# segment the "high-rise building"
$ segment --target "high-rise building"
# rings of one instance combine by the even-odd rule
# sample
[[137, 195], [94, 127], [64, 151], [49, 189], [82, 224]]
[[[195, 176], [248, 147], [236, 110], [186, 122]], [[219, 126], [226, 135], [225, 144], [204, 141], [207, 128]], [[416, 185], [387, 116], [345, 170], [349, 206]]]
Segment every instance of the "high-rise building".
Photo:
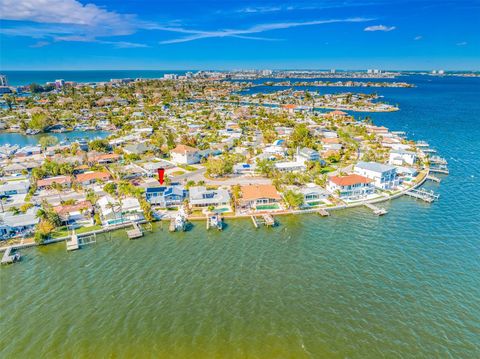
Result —
[[0, 86], [8, 86], [8, 81], [6, 75], [0, 75]]

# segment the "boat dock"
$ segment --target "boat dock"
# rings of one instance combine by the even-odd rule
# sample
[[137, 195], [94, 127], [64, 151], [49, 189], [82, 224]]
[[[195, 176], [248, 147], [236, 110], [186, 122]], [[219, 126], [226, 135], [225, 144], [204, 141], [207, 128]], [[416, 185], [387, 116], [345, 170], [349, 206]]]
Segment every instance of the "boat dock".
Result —
[[208, 230], [211, 228], [215, 228], [219, 230], [223, 230], [223, 220], [219, 214], [209, 214], [211, 215], [207, 215], [206, 225], [206, 229]]
[[449, 171], [447, 167], [445, 166], [441, 166], [437, 167], [430, 167], [429, 171], [434, 173], [447, 174], [448, 176], [449, 172]]
[[440, 196], [432, 191], [428, 191], [424, 189], [412, 189], [409, 191], [405, 192], [405, 194], [411, 197], [422, 200], [428, 203], [431, 203], [439, 199]]
[[1, 262], [2, 266], [4, 264], [10, 264], [19, 261], [21, 257], [19, 253], [13, 253], [12, 255], [13, 250], [14, 250], [12, 246], [9, 246], [5, 251], [2, 257]]
[[169, 230], [170, 232], [174, 232], [176, 231], [175, 220], [173, 217], [170, 221], [169, 226]]
[[441, 182], [441, 179], [435, 176], [430, 174], [430, 175], [427, 176], [426, 179], [439, 183]]
[[132, 229], [126, 231], [129, 238], [130, 239], [135, 239], [139, 238], [143, 236], [143, 232], [142, 230], [137, 223], [133, 222], [132, 223]]
[[368, 208], [372, 210], [375, 215], [380, 216], [387, 214], [388, 212], [386, 209], [378, 207], [370, 203], [364, 203], [364, 205]]
[[325, 209], [319, 209], [317, 213], [321, 216], [323, 217], [327, 217], [331, 214]]
[[444, 158], [437, 156], [433, 156], [429, 159], [430, 163], [434, 164], [443, 165], [447, 165], [448, 163]]
[[65, 241], [66, 243], [66, 247], [67, 251], [71, 251], [78, 250], [80, 247], [79, 240], [77, 235], [73, 229], [71, 237]]
[[425, 148], [421, 150], [425, 153], [436, 153], [437, 151], [435, 149]]
[[418, 141], [416, 144], [417, 147], [429, 147], [429, 144], [427, 142], [423, 141]]
[[255, 228], [259, 228], [260, 223], [270, 227], [277, 225], [276, 224], [276, 222], [273, 216], [269, 214], [264, 214], [260, 215], [252, 215], [250, 216], [255, 227]]

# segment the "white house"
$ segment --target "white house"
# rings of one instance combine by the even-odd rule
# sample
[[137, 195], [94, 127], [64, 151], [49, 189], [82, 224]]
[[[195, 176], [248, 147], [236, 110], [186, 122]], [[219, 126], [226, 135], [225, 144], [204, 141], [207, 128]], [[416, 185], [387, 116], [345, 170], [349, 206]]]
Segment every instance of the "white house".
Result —
[[179, 144], [175, 148], [171, 150], [172, 161], [179, 164], [194, 164], [199, 163], [201, 159], [201, 155], [198, 149], [185, 145]]
[[375, 188], [373, 184], [373, 180], [366, 177], [355, 174], [351, 174], [346, 176], [335, 176], [329, 177], [327, 184], [327, 190], [336, 196], [343, 199], [351, 200], [360, 199], [365, 197], [375, 192]]
[[8, 196], [13, 195], [20, 194], [24, 194], [28, 192], [30, 186], [28, 180], [20, 180], [18, 181], [8, 181], [0, 185], [0, 195]]
[[35, 226], [39, 221], [36, 215], [39, 207], [32, 207], [23, 214], [15, 214], [12, 212], [8, 212], [0, 213], [0, 239], [8, 239], [13, 237], [17, 237], [21, 236], [25, 234], [29, 234], [34, 231]]
[[304, 163], [308, 161], [312, 161], [315, 162], [320, 161], [320, 154], [315, 150], [308, 148], [303, 148], [301, 149], [297, 148], [296, 161], [302, 163]]
[[355, 165], [354, 169], [354, 173], [364, 176], [373, 180], [375, 187], [386, 190], [395, 188], [399, 185], [399, 181], [396, 170], [396, 167], [379, 163], [373, 162], [366, 162], [360, 161]]
[[129, 197], [117, 200], [108, 195], [107, 195], [100, 198], [96, 204], [100, 207], [102, 222], [107, 225], [112, 225], [134, 221], [139, 221], [145, 219], [139, 201], [133, 197]]
[[392, 150], [389, 155], [389, 164], [399, 166], [401, 166], [405, 164], [412, 165], [415, 163], [417, 157], [415, 152], [408, 151], [402, 150]]
[[181, 205], [186, 197], [186, 191], [183, 186], [157, 186], [155, 187], [148, 187], [145, 192], [146, 200], [153, 205], [157, 205], [164, 208]]
[[288, 161], [290, 162], [278, 162], [274, 164], [274, 166], [278, 171], [283, 172], [302, 172], [306, 170], [306, 166], [301, 162], [292, 162]]
[[191, 187], [189, 190], [189, 202], [192, 207], [226, 206], [230, 204], [230, 193], [225, 189], [215, 189], [209, 190], [202, 186], [195, 187]]

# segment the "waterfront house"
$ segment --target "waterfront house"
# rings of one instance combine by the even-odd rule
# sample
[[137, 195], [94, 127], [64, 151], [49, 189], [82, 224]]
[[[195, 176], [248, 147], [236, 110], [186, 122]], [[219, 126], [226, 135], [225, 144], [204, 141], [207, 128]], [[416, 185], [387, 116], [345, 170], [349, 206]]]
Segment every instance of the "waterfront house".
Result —
[[417, 157], [415, 152], [408, 151], [402, 150], [392, 150], [389, 155], [389, 164], [399, 166], [401, 166], [405, 164], [410, 165], [414, 165], [415, 162]]
[[63, 187], [70, 187], [72, 183], [72, 179], [71, 176], [70, 176], [60, 175], [62, 176], [58, 176], [41, 179], [37, 181], [37, 188], [40, 189], [44, 189], [50, 187], [55, 184], [61, 185]]
[[94, 224], [93, 215], [94, 212], [92, 204], [88, 201], [84, 200], [74, 204], [68, 205], [59, 205], [54, 207], [53, 209], [59, 216], [63, 223], [71, 228], [77, 228], [81, 226], [90, 226]]
[[175, 148], [171, 150], [172, 161], [178, 164], [194, 164], [199, 163], [202, 157], [198, 149], [185, 145], [181, 144], [175, 147]]
[[230, 203], [230, 193], [225, 189], [208, 189], [203, 186], [198, 186], [189, 188], [189, 202], [192, 207], [197, 207], [202, 208], [212, 206], [216, 207], [223, 206], [228, 206]]
[[327, 199], [330, 195], [328, 191], [321, 187], [312, 183], [310, 183], [298, 189], [298, 192], [302, 194], [303, 198], [304, 205], [309, 206], [314, 206]]
[[360, 161], [355, 165], [354, 169], [354, 173], [364, 176], [373, 180], [375, 187], [385, 190], [389, 190], [395, 188], [399, 185], [399, 182], [395, 167], [394, 166], [373, 162], [366, 162]]
[[26, 213], [15, 214], [9, 211], [8, 212], [0, 213], [0, 239], [3, 240], [15, 237], [20, 237], [24, 235], [31, 234], [39, 220], [36, 215], [39, 207], [32, 207], [27, 210]]
[[266, 185], [247, 185], [241, 186], [241, 197], [239, 201], [240, 207], [247, 210], [250, 209], [264, 210], [267, 209], [279, 209], [279, 203], [282, 198], [273, 185], [264, 184]]
[[152, 187], [147, 187], [145, 191], [146, 200], [151, 204], [164, 208], [183, 205], [182, 204], [187, 195], [187, 191], [185, 190], [183, 186], [156, 186]]
[[155, 150], [153, 146], [145, 142], [141, 142], [139, 143], [135, 143], [127, 145], [123, 147], [124, 152], [128, 154], [140, 155], [145, 153], [146, 152]]
[[102, 223], [107, 226], [121, 223], [125, 223], [144, 220], [144, 216], [138, 199], [132, 197], [128, 197], [119, 199], [115, 199], [109, 195], [105, 195], [98, 200], [96, 204], [100, 209]]
[[356, 174], [352, 174], [345, 176], [335, 176], [329, 177], [327, 184], [327, 190], [331, 193], [338, 197], [343, 199], [350, 200], [360, 199], [365, 197], [370, 194], [373, 194], [375, 190], [372, 179]]

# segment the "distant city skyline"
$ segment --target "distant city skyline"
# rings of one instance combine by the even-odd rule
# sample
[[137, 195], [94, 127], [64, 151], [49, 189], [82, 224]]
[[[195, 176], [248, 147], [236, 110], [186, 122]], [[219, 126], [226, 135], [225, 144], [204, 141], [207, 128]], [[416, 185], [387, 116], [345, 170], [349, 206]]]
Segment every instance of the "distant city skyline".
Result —
[[139, 2], [119, 2], [108, 0], [79, 1], [75, 0], [0, 0], [0, 70], [193, 70], [210, 69], [221, 70], [244, 69], [335, 69], [358, 70], [372, 68], [387, 70], [480, 70], [480, 43], [477, 27], [480, 1], [382, 0], [358, 1], [250, 1], [246, 2], [181, 0], [173, 2], [148, 0]]

